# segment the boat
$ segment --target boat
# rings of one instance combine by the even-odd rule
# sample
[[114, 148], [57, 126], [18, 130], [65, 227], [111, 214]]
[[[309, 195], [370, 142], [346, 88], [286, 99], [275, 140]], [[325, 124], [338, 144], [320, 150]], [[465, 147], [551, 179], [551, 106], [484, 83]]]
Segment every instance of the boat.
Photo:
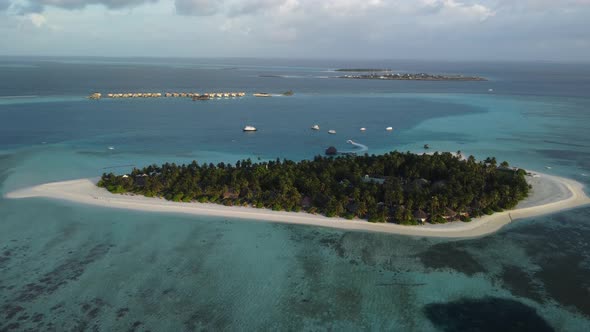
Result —
[[328, 130], [328, 133], [331, 134], [336, 134], [336, 131], [332, 129], [333, 130]]
[[244, 132], [251, 132], [256, 131], [258, 130], [254, 127], [252, 126], [247, 125], [249, 126], [245, 126], [243, 129]]
[[260, 92], [258, 93], [254, 93], [253, 96], [258, 97], [271, 97], [271, 94], [270, 93]]
[[112, 146], [109, 146], [108, 148], [109, 150], [113, 150], [116, 149]]
[[360, 131], [366, 131], [366, 129], [367, 128], [364, 127], [360, 128]]
[[428, 144], [424, 144], [424, 149], [429, 149], [429, 145]]
[[319, 125], [316, 124], [312, 126], [311, 129], [316, 130], [320, 130], [320, 129]]
[[386, 130], [389, 131], [393, 131], [393, 127], [387, 127]]

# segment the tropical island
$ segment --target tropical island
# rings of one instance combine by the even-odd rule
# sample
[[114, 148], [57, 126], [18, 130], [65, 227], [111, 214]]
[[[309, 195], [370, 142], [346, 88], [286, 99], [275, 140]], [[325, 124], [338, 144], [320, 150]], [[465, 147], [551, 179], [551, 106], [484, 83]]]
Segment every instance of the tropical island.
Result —
[[338, 76], [338, 78], [349, 79], [362, 79], [385, 80], [405, 80], [428, 81], [487, 81], [487, 79], [482, 77], [476, 76], [450, 75], [435, 74], [419, 73], [412, 73], [372, 72], [367, 74], [353, 75], [348, 75]]
[[195, 202], [271, 209], [275, 211], [307, 212], [326, 216], [410, 225], [425, 223], [444, 223], [455, 220], [470, 221], [472, 217], [487, 215], [513, 208], [529, 194], [525, 170], [509, 167], [507, 162], [497, 165], [494, 157], [478, 163], [473, 156], [465, 159], [458, 154], [445, 153], [423, 154], [401, 153], [396, 151], [383, 155], [324, 157], [318, 156], [313, 159], [298, 162], [283, 160], [255, 163], [248, 159], [232, 164], [200, 164], [195, 161], [187, 165], [167, 163], [160, 166], [152, 165], [121, 175], [103, 174], [97, 185], [105, 188], [112, 193], [143, 195], [149, 197], [158, 197], [177, 202]]
[[339, 72], [390, 72], [393, 70], [389, 69], [369, 68], [345, 68], [341, 69], [337, 69], [334, 71]]

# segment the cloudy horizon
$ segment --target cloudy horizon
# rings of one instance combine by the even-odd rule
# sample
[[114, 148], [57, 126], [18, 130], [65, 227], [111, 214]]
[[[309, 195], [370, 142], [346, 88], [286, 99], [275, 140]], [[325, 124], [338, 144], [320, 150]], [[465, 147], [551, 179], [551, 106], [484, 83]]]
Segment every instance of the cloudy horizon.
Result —
[[355, 58], [362, 59], [479, 60], [518, 60], [574, 62], [587, 60], [590, 56], [590, 0], [525, 0], [521, 1], [501, 0], [476, 1], [472, 0], [328, 0], [322, 1], [300, 0], [77, 0], [0, 0], [0, 55], [82, 56], [193, 57]]

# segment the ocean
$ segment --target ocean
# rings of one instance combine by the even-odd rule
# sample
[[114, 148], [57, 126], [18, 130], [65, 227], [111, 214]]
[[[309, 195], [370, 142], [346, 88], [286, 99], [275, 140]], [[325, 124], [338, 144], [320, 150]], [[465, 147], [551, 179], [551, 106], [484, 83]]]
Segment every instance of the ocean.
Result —
[[[448, 240], [359, 232], [265, 222], [104, 209], [41, 198], [17, 200], [0, 199], [0, 331], [52, 331], [335, 330], [496, 331], [500, 330], [585, 331], [590, 324], [590, 206], [514, 223], [495, 234], [476, 239]], [[352, 60], [83, 58], [0, 57], [0, 194], [31, 185], [84, 177], [97, 177], [106, 172], [124, 173], [135, 167], [166, 162], [234, 162], [238, 160], [311, 159], [330, 146], [353, 151], [349, 138], [368, 147], [370, 155], [394, 150], [421, 152], [425, 143], [437, 151], [459, 151], [480, 159], [492, 155], [513, 165], [574, 179], [590, 185], [590, 66], [586, 64], [532, 63], [483, 63]], [[338, 79], [334, 68], [389, 68], [397, 71], [476, 75], [490, 79], [484, 82], [423, 82]], [[93, 92], [175, 92], [246, 91], [248, 97], [194, 102], [188, 98], [89, 100], [85, 97]], [[296, 95], [255, 99], [253, 92], [281, 93], [290, 89]], [[244, 125], [257, 126], [257, 133], [242, 133]], [[309, 130], [316, 123], [321, 131]]]

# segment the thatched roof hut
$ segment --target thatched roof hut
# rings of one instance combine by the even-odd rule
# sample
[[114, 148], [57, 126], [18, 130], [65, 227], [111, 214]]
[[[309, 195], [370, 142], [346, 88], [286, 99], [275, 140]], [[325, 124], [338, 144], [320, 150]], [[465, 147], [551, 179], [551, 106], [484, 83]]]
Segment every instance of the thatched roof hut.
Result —
[[451, 209], [447, 207], [442, 215], [444, 219], [452, 219], [456, 217], [457, 216], [457, 212], [456, 212]]
[[414, 211], [413, 215], [416, 220], [423, 223], [428, 219], [429, 215], [425, 212], [423, 210], [419, 209], [420, 210]]

